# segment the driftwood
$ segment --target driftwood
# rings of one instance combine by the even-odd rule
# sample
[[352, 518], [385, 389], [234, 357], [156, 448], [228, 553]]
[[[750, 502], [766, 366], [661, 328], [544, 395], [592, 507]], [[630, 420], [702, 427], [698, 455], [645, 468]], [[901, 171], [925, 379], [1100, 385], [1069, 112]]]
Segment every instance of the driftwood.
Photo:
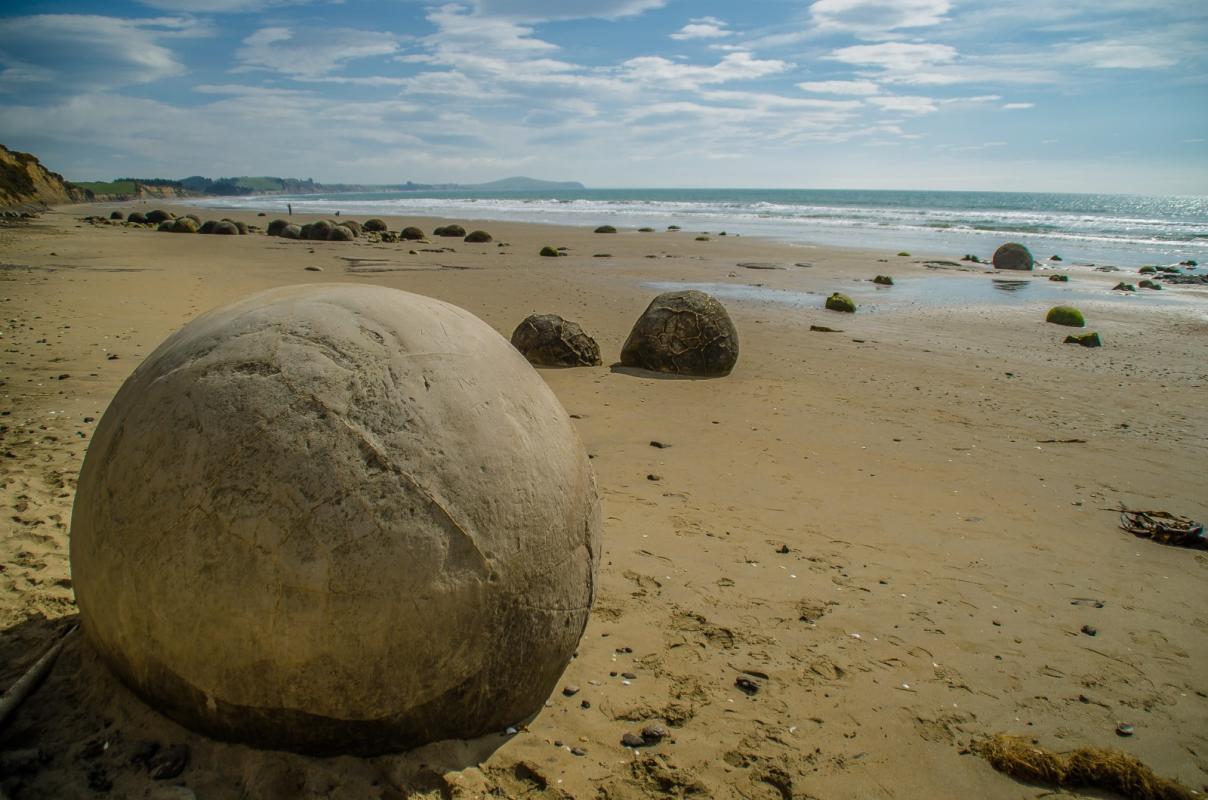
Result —
[[12, 715], [28, 696], [34, 691], [50, 670], [68, 638], [74, 634], [78, 626], [73, 626], [55, 642], [18, 680], [13, 683], [0, 699], [0, 729], [2, 729]]

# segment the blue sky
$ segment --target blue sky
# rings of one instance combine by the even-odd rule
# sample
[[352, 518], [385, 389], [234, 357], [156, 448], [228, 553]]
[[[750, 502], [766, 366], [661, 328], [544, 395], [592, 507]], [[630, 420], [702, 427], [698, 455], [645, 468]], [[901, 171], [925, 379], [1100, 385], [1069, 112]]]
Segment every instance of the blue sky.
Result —
[[1208, 194], [1208, 3], [1201, 0], [751, 0], [737, 4], [704, 0], [469, 0], [448, 4], [390, 0], [105, 0], [9, 1], [0, 12], [0, 143], [35, 153], [69, 178], [266, 174], [350, 182], [477, 182], [513, 175], [582, 181], [591, 186], [673, 186], [975, 189]]

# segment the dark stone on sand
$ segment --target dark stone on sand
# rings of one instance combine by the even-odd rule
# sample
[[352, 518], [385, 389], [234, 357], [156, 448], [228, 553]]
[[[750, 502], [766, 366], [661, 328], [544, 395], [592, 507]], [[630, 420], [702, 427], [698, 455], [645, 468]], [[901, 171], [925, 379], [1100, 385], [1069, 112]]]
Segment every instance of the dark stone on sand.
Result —
[[178, 777], [188, 765], [190, 758], [190, 751], [188, 746], [183, 744], [176, 744], [160, 750], [157, 754], [148, 761], [149, 774], [155, 780], [169, 780]]
[[575, 756], [582, 757], [587, 755], [587, 751], [581, 747], [576, 746], [570, 749], [571, 754]]
[[203, 223], [198, 232], [202, 234], [212, 234], [216, 225], [219, 224], [214, 220], [208, 220]]
[[213, 234], [218, 235], [239, 235], [239, 229], [233, 222], [225, 221], [220, 221], [215, 226], [213, 230]]
[[1081, 626], [1080, 632], [1088, 636], [1097, 636], [1098, 631], [1094, 626], [1088, 624]]
[[345, 227], [352, 231], [355, 236], [360, 236], [363, 230], [363, 226], [357, 220], [341, 220], [340, 225]]
[[897, 256], [902, 257], [910, 257], [911, 255], [909, 252], [905, 251], [901, 251], [897, 253]]
[[383, 220], [377, 218], [372, 218], [363, 223], [363, 230], [367, 232], [383, 232], [389, 229], [387, 225]]
[[1060, 262], [1064, 260], [1058, 255], [1055, 254], [1049, 257], [1049, 261], [1054, 262]]
[[321, 266], [317, 266], [312, 265], [304, 267], [305, 271], [319, 272], [323, 271]]
[[493, 237], [488, 232], [481, 230], [475, 230], [464, 236], [464, 241], [470, 243], [488, 243], [493, 241]]
[[695, 237], [695, 241], [699, 241], [702, 242], [706, 241], [710, 241], [710, 237], [701, 235], [703, 236], [699, 236]]
[[670, 447], [670, 445], [653, 439], [650, 443], [650, 446], [659, 449], [665, 449]]
[[579, 366], [598, 366], [602, 363], [598, 345], [578, 324], [553, 314], [534, 314], [526, 318], [514, 331], [510, 342], [531, 363], [542, 366], [574, 367]]
[[267, 235], [274, 236], [279, 236], [284, 228], [290, 224], [287, 220], [278, 218], [270, 222], [266, 230]]
[[1083, 334], [1067, 336], [1063, 341], [1066, 343], [1071, 343], [1080, 345], [1084, 347], [1093, 348], [1101, 346], [1101, 340], [1097, 332], [1089, 332]]
[[319, 220], [302, 226], [302, 238], [309, 240], [320, 241], [326, 241], [334, 225], [330, 222], [326, 220]]
[[1138, 284], [1139, 288], [1154, 290], [1161, 290], [1162, 288], [1161, 284], [1149, 279], [1142, 279]]
[[1153, 266], [1142, 266], [1139, 270], [1139, 274], [1154, 274], [1157, 272], [1157, 268]]
[[660, 723], [654, 723], [644, 727], [640, 733], [644, 741], [649, 744], [656, 744], [666, 738], [670, 737], [670, 732], [668, 728]]
[[409, 226], [402, 229], [400, 235], [403, 240], [421, 240], [427, 237], [425, 234], [420, 228], [413, 226]]
[[1114, 286], [1112, 290], [1117, 291], [1136, 292], [1137, 290], [1136, 286], [1126, 283], [1122, 282]]
[[332, 227], [328, 235], [328, 241], [341, 242], [347, 242], [355, 239], [355, 235], [351, 229], [343, 225], [337, 225]]
[[280, 235], [282, 238], [293, 239], [302, 239], [302, 231], [301, 227], [295, 224], [288, 224], [280, 230]]
[[433, 235], [444, 237], [466, 237], [466, 230], [461, 225], [455, 224], [445, 226], [436, 228]]
[[854, 313], [856, 310], [856, 305], [849, 296], [836, 292], [826, 299], [824, 307], [830, 310], [848, 313]]
[[844, 332], [841, 330], [819, 325], [815, 325], [811, 324], [809, 330], [812, 332], [822, 332], [827, 333]]
[[694, 290], [666, 292], [655, 298], [635, 323], [621, 351], [621, 361], [624, 366], [637, 367], [660, 372], [699, 376], [720, 376], [728, 374], [737, 362], [739, 347], [737, 332], [724, 306], [708, 294]]
[[745, 676], [741, 676], [735, 679], [734, 685], [741, 691], [750, 696], [757, 694], [761, 688], [760, 684], [754, 680]]
[[1071, 327], [1085, 327], [1085, 320], [1083, 314], [1076, 308], [1069, 306], [1057, 306], [1050, 309], [1047, 313], [1046, 318], [1046, 322]]
[[646, 740], [641, 736], [628, 731], [621, 737], [621, 744], [626, 747], [635, 748], [646, 746]]
[[1062, 274], [1055, 274], [1049, 276], [1049, 281], [1054, 282], [1069, 282], [1069, 276]]
[[617, 229], [613, 226], [609, 225], [601, 225], [594, 230], [594, 233], [601, 234], [613, 234], [617, 233]]
[[131, 223], [142, 224], [146, 224], [148, 221], [145, 215], [141, 212], [131, 212], [127, 217], [127, 221]]
[[982, 263], [979, 257], [975, 255], [971, 254], [966, 254], [959, 260], [974, 263]]
[[573, 696], [579, 692], [580, 688], [576, 685], [568, 684], [563, 688], [562, 692], [564, 696], [569, 697]]
[[229, 222], [235, 226], [239, 235], [247, 235], [249, 231], [248, 225], [244, 222], [227, 218], [223, 218], [220, 222]]
[[123, 220], [124, 216], [123, 212], [115, 210], [109, 215], [109, 219], [114, 220]]
[[200, 224], [190, 217], [182, 217], [173, 221], [172, 233], [198, 233]]
[[652, 227], [642, 227], [637, 230], [640, 232], [646, 233], [649, 232], [653, 232], [656, 230]]
[[737, 264], [737, 266], [743, 268], [755, 270], [780, 270], [785, 268], [778, 264], [769, 262], [741, 262]]
[[539, 255], [543, 257], [559, 257], [559, 252], [556, 248], [546, 245], [540, 250]]
[[891, 276], [883, 275], [876, 275], [873, 280], [873, 284], [888, 286], [893, 286], [894, 282]]
[[156, 209], [146, 213], [146, 221], [153, 224], [158, 224], [166, 220], [172, 219], [175, 217], [168, 212], [160, 209]]
[[1032, 270], [1034, 261], [1031, 252], [1023, 245], [1018, 243], [1010, 242], [1002, 245], [995, 252], [992, 259], [994, 268], [1008, 270]]
[[646, 476], [647, 480], [653, 482], [658, 482], [662, 480], [661, 476], [657, 474], [651, 473]]

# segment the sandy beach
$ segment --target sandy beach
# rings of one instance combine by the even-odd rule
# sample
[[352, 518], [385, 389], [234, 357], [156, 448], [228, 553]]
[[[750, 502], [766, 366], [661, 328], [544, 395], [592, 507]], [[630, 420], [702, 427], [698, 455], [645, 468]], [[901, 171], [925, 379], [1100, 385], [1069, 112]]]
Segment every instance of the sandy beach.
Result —
[[[391, 228], [455, 223], [492, 232], [492, 244], [433, 238], [430, 244], [296, 241], [270, 237], [177, 235], [80, 221], [123, 205], [68, 206], [0, 229], [3, 366], [0, 405], [4, 535], [0, 542], [0, 681], [9, 686], [75, 618], [67, 542], [75, 482], [92, 431], [123, 380], [166, 336], [200, 313], [265, 288], [315, 282], [374, 284], [433, 296], [474, 312], [505, 337], [530, 313], [555, 313], [580, 323], [599, 343], [604, 366], [539, 371], [573, 418], [596, 469], [604, 509], [604, 548], [597, 601], [576, 658], [544, 711], [518, 731], [378, 758], [312, 758], [211, 741], [158, 716], [112, 678], [76, 633], [49, 678], [2, 732], [0, 788], [12, 798], [403, 798], [862, 798], [1086, 796], [1013, 781], [973, 752], [983, 737], [1011, 732], [1058, 751], [1086, 745], [1122, 749], [1192, 790], [1208, 792], [1208, 553], [1138, 539], [1117, 528], [1120, 505], [1208, 519], [1208, 287], [1178, 287], [1121, 298], [1110, 287], [1143, 276], [1072, 266], [995, 276], [952, 253], [912, 253], [799, 246], [688, 230], [594, 234], [591, 229], [459, 220], [386, 218]], [[742, 350], [732, 375], [717, 379], [675, 379], [613, 366], [634, 319], [668, 283], [704, 287], [725, 304], [739, 332]], [[1092, 350], [1062, 343], [1069, 330], [1043, 320], [1066, 291], [1105, 344]], [[188, 764], [178, 777], [156, 781], [132, 761], [148, 743], [188, 746]], [[627, 749], [620, 738], [659, 722], [671, 733], [657, 746]], [[826, 311], [823, 299], [845, 291], [862, 307], [855, 315]], [[263, 226], [272, 216], [197, 209], [203, 219], [225, 216]], [[569, 248], [566, 258], [538, 258], [543, 245]], [[898, 285], [878, 290], [869, 281], [882, 273]]]

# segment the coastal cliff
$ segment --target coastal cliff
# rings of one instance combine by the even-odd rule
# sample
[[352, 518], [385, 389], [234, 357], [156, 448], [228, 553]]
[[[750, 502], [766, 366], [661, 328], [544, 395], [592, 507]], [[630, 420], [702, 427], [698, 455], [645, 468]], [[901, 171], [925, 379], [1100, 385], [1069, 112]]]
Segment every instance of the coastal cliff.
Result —
[[7, 215], [38, 212], [51, 205], [81, 202], [91, 199], [87, 192], [66, 182], [61, 175], [49, 170], [32, 154], [14, 151], [0, 144], [0, 212]]

